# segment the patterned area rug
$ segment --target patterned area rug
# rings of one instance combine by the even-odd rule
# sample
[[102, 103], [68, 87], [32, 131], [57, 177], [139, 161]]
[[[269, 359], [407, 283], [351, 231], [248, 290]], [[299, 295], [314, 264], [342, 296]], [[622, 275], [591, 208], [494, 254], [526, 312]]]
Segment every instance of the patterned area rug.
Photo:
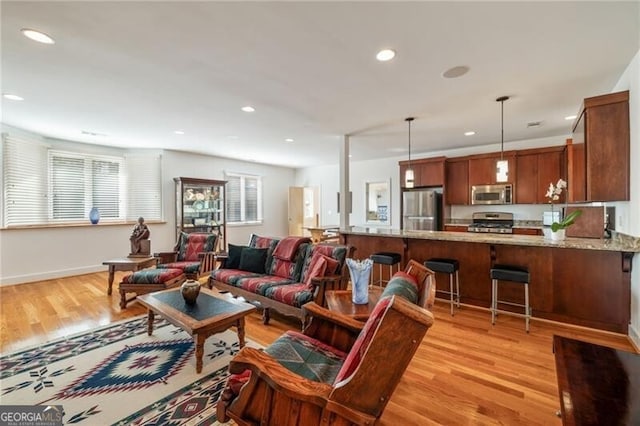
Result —
[[[44, 344], [39, 347], [0, 356], [0, 405], [63, 405], [65, 424], [104, 425], [205, 425], [218, 424], [215, 414], [215, 406], [227, 376], [227, 364], [239, 348], [235, 331], [228, 331], [209, 337], [205, 343], [202, 374], [196, 374], [193, 339], [186, 333], [156, 316], [153, 335], [148, 337], [146, 330], [146, 316]], [[260, 347], [248, 340], [247, 346]]]

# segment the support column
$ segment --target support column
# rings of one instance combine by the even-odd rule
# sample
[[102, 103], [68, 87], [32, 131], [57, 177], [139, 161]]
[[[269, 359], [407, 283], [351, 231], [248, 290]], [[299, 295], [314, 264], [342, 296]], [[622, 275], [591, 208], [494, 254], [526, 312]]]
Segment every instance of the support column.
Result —
[[339, 170], [340, 174], [339, 192], [340, 214], [340, 228], [345, 228], [349, 227], [350, 202], [349, 181], [349, 157], [350, 143], [348, 135], [344, 135], [343, 140], [340, 146]]

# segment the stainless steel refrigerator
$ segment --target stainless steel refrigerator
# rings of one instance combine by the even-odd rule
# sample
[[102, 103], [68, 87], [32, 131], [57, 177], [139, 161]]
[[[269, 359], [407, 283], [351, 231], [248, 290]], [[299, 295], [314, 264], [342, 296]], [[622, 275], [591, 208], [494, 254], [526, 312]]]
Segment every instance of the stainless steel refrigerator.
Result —
[[403, 192], [403, 201], [402, 210], [403, 214], [402, 227], [405, 230], [441, 230], [441, 225], [442, 217], [441, 210], [442, 202], [441, 193], [431, 190], [412, 190]]

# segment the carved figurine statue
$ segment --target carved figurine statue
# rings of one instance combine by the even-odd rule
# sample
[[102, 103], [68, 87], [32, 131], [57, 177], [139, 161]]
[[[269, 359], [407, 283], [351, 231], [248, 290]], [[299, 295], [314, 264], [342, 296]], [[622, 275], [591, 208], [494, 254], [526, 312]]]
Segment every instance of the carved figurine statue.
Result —
[[148, 226], [144, 222], [144, 218], [139, 216], [137, 225], [134, 228], [132, 233], [130, 237], [131, 249], [131, 255], [150, 255], [150, 243], [149, 245], [148, 240], [150, 233]]

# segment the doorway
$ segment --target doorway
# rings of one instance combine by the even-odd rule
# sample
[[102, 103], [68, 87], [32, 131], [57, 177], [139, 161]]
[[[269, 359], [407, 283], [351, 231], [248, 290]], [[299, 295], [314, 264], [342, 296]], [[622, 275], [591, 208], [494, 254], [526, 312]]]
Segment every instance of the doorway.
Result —
[[319, 211], [319, 187], [289, 187], [288, 210], [288, 232], [290, 236], [309, 236], [312, 234], [305, 228], [314, 227], [320, 226]]

